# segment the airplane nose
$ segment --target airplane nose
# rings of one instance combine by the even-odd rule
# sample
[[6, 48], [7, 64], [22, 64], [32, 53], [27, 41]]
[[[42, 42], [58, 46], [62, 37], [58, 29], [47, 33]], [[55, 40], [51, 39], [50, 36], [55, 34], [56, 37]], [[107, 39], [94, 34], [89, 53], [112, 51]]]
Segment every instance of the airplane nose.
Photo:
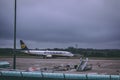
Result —
[[70, 56], [74, 56], [74, 54], [70, 54]]

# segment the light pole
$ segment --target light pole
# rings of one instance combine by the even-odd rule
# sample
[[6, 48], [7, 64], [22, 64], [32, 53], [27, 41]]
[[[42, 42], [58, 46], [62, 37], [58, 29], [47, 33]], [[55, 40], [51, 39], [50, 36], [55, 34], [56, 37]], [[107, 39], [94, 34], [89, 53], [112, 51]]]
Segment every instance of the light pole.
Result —
[[13, 69], [16, 69], [16, 13], [17, 5], [17, 1], [15, 0], [14, 3], [14, 45], [13, 58]]

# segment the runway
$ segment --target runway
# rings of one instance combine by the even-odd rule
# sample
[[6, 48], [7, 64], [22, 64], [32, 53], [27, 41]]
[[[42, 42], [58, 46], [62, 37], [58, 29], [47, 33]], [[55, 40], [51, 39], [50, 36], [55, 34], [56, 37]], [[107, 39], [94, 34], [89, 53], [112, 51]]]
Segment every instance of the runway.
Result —
[[[79, 59], [40, 59], [36, 58], [38, 59], [32, 58], [17, 58], [16, 61], [16, 68], [22, 70], [28, 70], [29, 67], [34, 67], [45, 68], [43, 67], [48, 68], [52, 68], [54, 66], [65, 65], [69, 64], [70, 65], [75, 65], [77, 64], [78, 66], [79, 62]], [[99, 59], [101, 60], [97, 59], [98, 60], [94, 59], [89, 59], [88, 64], [92, 64], [93, 67], [92, 70], [79, 72], [75, 71], [76, 70], [70, 71], [60, 71], [63, 73], [70, 73], [85, 74], [107, 74], [118, 75], [120, 72], [120, 60], [111, 60], [113, 59], [109, 60], [111, 59], [107, 60], [103, 60]], [[0, 58], [0, 61], [8, 61], [11, 65], [11, 69], [12, 67], [13, 59], [11, 58]]]

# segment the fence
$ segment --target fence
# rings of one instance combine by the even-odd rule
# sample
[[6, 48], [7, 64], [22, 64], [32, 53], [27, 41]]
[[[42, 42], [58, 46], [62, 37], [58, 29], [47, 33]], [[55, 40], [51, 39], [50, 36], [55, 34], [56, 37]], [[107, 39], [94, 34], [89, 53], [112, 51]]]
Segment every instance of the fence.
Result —
[[82, 74], [71, 74], [57, 73], [51, 73], [37, 72], [28, 72], [14, 71], [0, 71], [0, 80], [120, 80], [120, 75], [92, 75], [88, 74], [90, 75]]

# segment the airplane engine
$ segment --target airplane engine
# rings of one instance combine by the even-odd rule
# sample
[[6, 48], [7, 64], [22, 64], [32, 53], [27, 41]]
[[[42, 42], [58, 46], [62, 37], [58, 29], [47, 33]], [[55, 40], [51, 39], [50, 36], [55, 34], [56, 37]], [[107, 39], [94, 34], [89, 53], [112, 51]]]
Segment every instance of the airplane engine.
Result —
[[53, 56], [51, 55], [46, 55], [47, 58], [51, 58]]

